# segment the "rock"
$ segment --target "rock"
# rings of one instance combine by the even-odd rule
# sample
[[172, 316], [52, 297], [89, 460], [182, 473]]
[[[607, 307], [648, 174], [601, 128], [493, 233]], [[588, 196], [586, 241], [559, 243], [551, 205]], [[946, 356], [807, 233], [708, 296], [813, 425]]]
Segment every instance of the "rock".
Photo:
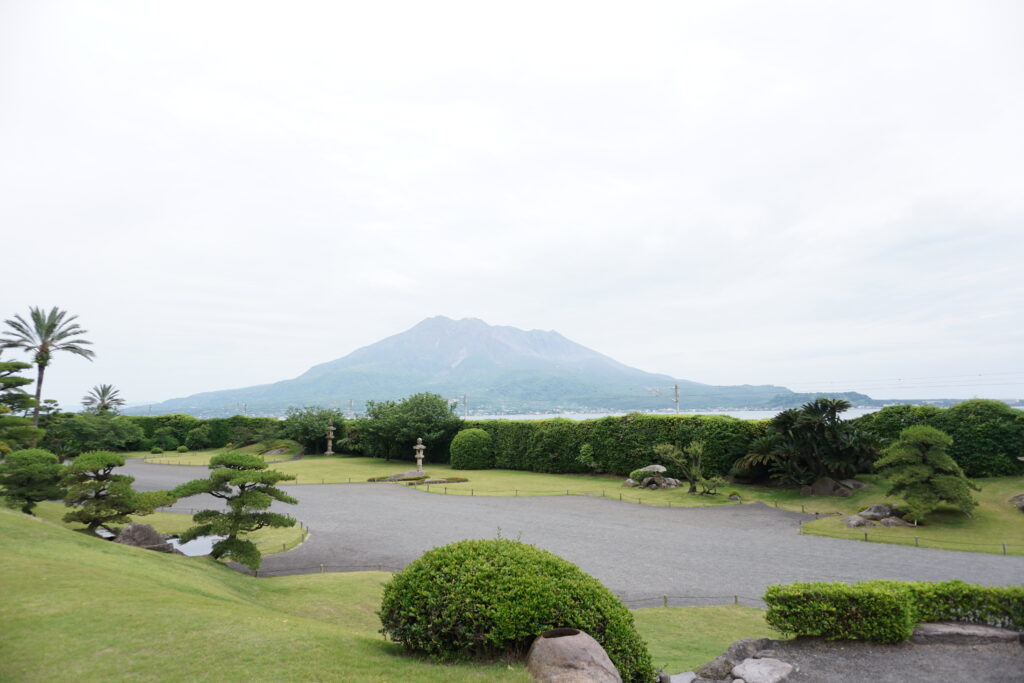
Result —
[[952, 622], [919, 623], [915, 628], [910, 640], [913, 643], [951, 643], [979, 645], [990, 643], [1013, 642], [1018, 642], [1022, 636], [1018, 631], [973, 624]]
[[912, 526], [910, 523], [896, 516], [890, 516], [880, 520], [879, 524], [884, 527], [907, 527]]
[[875, 523], [855, 514], [854, 516], [847, 518], [847, 528], [868, 527], [874, 527], [879, 525]]
[[728, 678], [734, 666], [746, 659], [753, 657], [756, 652], [764, 649], [771, 641], [767, 638], [752, 638], [738, 640], [731, 644], [724, 653], [711, 662], [695, 670], [698, 677], [715, 680], [722, 680]]
[[1020, 493], [1008, 499], [1008, 502], [1015, 505], [1021, 512], [1024, 512], [1024, 493]]
[[857, 490], [861, 489], [866, 488], [867, 484], [859, 481], [855, 479], [845, 479], [838, 482], [845, 487], [852, 490]]
[[778, 683], [788, 677], [794, 670], [793, 665], [771, 658], [756, 659], [748, 658], [733, 668], [730, 674], [748, 683]]
[[414, 470], [404, 472], [388, 476], [387, 479], [389, 481], [395, 480], [412, 479], [424, 476], [425, 473]]
[[777, 651], [773, 649], [763, 649], [765, 650], [760, 650], [754, 654], [753, 658], [759, 659], [766, 658], [779, 659], [779, 655]]
[[661, 674], [660, 683], [692, 683], [697, 677], [694, 672], [686, 672], [672, 675], [666, 674]]
[[150, 525], [132, 522], [119, 532], [114, 542], [125, 545], [167, 553], [172, 553], [176, 550], [165, 538]]
[[288, 448], [284, 447], [280, 448], [275, 448], [264, 452], [262, 455], [274, 455], [283, 454], [288, 452]]
[[738, 502], [742, 500], [740, 496], [737, 494], [732, 494], [728, 496], [728, 500]]
[[871, 506], [857, 514], [867, 520], [877, 521], [892, 516], [892, 509], [889, 505], [881, 504], [877, 504]]
[[551, 683], [621, 683], [621, 678], [605, 651], [597, 641], [583, 631], [569, 628], [560, 628], [547, 631], [539, 635], [533, 642], [527, 656], [527, 668], [533, 680]]
[[664, 474], [667, 470], [667, 468], [661, 465], [654, 464], [639, 469], [639, 471], [650, 472], [656, 474]]
[[628, 479], [621, 485], [624, 487], [635, 487], [637, 486], [637, 482], [630, 478], [626, 478]]

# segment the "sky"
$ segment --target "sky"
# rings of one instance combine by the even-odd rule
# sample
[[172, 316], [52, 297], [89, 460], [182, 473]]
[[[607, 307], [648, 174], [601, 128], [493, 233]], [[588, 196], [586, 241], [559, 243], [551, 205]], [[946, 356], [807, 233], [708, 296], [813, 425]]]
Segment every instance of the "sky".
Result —
[[43, 393], [73, 410], [90, 386], [111, 382], [131, 404], [282, 380], [438, 315], [557, 332], [634, 367], [710, 384], [780, 384], [798, 391], [860, 391], [876, 398], [1024, 397], [1024, 5], [1013, 0], [870, 2], [298, 2], [46, 2], [6, 0], [0, 4], [0, 238], [3, 267], [0, 319], [55, 305], [76, 315], [97, 353], [94, 363], [66, 354], [54, 357]]

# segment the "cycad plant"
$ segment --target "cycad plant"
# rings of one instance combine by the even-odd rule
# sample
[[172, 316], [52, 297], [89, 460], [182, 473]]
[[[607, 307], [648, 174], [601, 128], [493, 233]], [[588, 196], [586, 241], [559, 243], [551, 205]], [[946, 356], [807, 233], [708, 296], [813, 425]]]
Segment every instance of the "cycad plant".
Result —
[[37, 367], [37, 374], [35, 399], [36, 403], [33, 413], [33, 426], [38, 427], [41, 396], [45, 371], [51, 362], [53, 353], [59, 351], [69, 352], [91, 360], [96, 354], [85, 346], [92, 343], [80, 337], [88, 331], [81, 329], [75, 321], [77, 316], [68, 316], [67, 312], [54, 306], [48, 313], [41, 308], [31, 307], [28, 322], [19, 315], [3, 321], [8, 328], [0, 340], [0, 348], [20, 348], [34, 354], [33, 362]]

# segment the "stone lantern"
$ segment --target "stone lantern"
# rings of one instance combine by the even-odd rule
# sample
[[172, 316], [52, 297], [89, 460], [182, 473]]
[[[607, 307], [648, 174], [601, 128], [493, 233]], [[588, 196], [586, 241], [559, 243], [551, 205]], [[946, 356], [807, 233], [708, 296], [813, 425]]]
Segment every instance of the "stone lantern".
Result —
[[423, 444], [422, 438], [417, 438], [417, 442], [413, 449], [417, 464], [417, 472], [422, 473], [424, 472], [423, 467], [424, 452], [426, 448]]

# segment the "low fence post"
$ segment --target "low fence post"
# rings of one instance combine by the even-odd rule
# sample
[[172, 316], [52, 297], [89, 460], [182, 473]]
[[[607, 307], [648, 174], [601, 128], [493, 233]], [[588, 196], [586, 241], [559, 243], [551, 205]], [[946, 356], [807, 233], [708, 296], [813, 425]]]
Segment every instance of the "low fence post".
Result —
[[667, 608], [668, 606], [668, 597], [667, 595], [663, 595], [663, 607]]
[[1002, 544], [1003, 554], [1006, 555], [1007, 555], [1007, 548], [1006, 543], [1004, 543]]

